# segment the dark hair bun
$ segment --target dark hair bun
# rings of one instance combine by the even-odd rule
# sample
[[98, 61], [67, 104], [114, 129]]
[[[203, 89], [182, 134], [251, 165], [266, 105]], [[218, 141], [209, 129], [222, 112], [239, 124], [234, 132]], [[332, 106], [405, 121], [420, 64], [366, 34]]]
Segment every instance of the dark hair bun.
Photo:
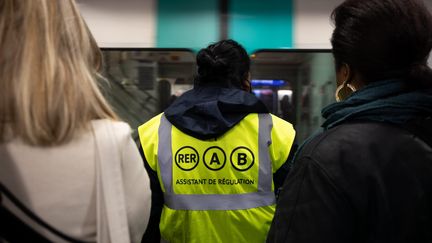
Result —
[[216, 56], [211, 52], [212, 51], [207, 49], [203, 49], [198, 53], [197, 57], [198, 71], [199, 75], [206, 76], [215, 76], [222, 75], [227, 72], [228, 72], [229, 68], [229, 66], [223, 59]]
[[198, 75], [195, 81], [196, 84], [214, 83], [224, 86], [230, 86], [241, 87], [242, 82], [247, 76], [250, 66], [250, 62], [248, 54], [242, 46], [233, 40], [223, 40], [200, 50], [197, 55]]

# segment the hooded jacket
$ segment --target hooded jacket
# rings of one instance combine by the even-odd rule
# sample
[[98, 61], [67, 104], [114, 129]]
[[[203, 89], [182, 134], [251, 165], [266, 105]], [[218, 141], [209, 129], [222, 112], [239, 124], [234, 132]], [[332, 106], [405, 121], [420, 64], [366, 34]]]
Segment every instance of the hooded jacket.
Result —
[[[252, 94], [239, 89], [231, 88], [207, 87], [197, 87], [185, 93], [175, 100], [173, 104], [164, 111], [165, 117], [173, 126], [189, 136], [202, 140], [216, 139], [234, 127], [248, 115], [254, 113], [269, 113], [264, 104], [256, 97]], [[148, 165], [145, 154], [141, 148], [142, 155], [145, 161], [145, 165], [151, 179], [152, 195], [152, 211], [149, 226], [143, 239], [149, 242], [158, 242], [159, 238], [159, 224], [162, 207], [164, 200], [157, 173]], [[282, 183], [288, 171], [287, 168], [288, 163], [285, 163], [273, 176], [275, 187], [275, 191]], [[290, 151], [293, 141], [286, 141], [287, 146], [285, 151]], [[286, 161], [290, 160], [287, 156]]]

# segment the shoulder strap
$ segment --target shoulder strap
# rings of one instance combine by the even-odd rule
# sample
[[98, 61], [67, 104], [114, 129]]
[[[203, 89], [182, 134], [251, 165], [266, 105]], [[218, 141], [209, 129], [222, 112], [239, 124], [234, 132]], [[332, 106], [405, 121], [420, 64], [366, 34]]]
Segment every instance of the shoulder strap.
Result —
[[0, 241], [5, 240], [8, 242], [50, 242], [46, 238], [41, 235], [31, 228], [16, 216], [4, 207], [0, 205]]
[[[130, 239], [128, 223], [124, 189], [122, 176], [120, 148], [115, 137], [115, 132], [108, 121], [102, 121], [97, 124], [93, 123], [93, 130], [99, 132], [95, 133], [96, 147], [96, 154], [97, 158], [96, 165], [96, 175], [97, 179], [96, 183], [97, 191], [97, 219], [98, 241], [115, 243], [120, 242], [130, 242]], [[98, 125], [103, 127], [98, 129]], [[109, 239], [105, 238], [109, 235]]]
[[[50, 242], [49, 240], [37, 232], [4, 207], [1, 203], [0, 206], [0, 236], [11, 242], [23, 242], [31, 239], [31, 242]], [[80, 241], [68, 236], [61, 232], [56, 229], [47, 223], [35, 214], [23, 204], [0, 182], [0, 203], [3, 196], [7, 197], [14, 205], [33, 221], [49, 231], [55, 235], [68, 242], [81, 243], [85, 243], [84, 241]]]

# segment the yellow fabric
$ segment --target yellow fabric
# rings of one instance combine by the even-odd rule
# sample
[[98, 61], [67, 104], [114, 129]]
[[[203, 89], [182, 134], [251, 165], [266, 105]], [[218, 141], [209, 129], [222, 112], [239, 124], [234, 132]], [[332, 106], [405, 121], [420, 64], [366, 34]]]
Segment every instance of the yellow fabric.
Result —
[[[217, 139], [203, 141], [187, 135], [172, 126], [173, 182], [174, 193], [181, 194], [236, 194], [257, 192], [259, 161], [258, 138], [259, 122], [257, 114], [250, 114], [234, 127]], [[242, 210], [211, 211], [173, 210], [165, 206], [162, 213], [160, 228], [162, 237], [170, 242], [264, 242], [267, 233], [275, 210], [275, 205]], [[277, 117], [272, 115], [273, 128], [271, 132], [271, 143], [269, 150], [273, 174], [287, 160], [295, 134], [292, 125]], [[162, 190], [165, 191], [161, 180], [157, 157], [158, 149], [158, 132], [161, 115], [159, 115], [138, 128], [140, 139], [147, 162], [152, 169], [157, 171]], [[165, 145], [168, 150], [170, 145]]]
[[139, 127], [138, 130], [140, 141], [145, 157], [148, 164], [153, 170], [157, 172], [160, 186], [161, 184], [162, 191], [165, 191], [163, 184], [161, 180], [160, 171], [158, 168], [158, 161], [157, 157], [158, 153], [158, 130], [160, 122], [161, 117], [163, 113], [161, 113]]
[[243, 210], [213, 211], [178, 211], [170, 209], [165, 206], [163, 210], [160, 225], [161, 234], [164, 239], [171, 243], [261, 243], [265, 242], [266, 236], [269, 230], [275, 210], [275, 205], [263, 207]]
[[[176, 128], [172, 128], [172, 143], [173, 159], [177, 161], [173, 168], [174, 192], [178, 194], [235, 194], [253, 192], [257, 192], [258, 176], [258, 119], [257, 115], [252, 115], [247, 117], [241, 122], [237, 126], [224, 134], [216, 140], [203, 141], [190, 136], [187, 136]], [[246, 171], [240, 171], [234, 168], [231, 162], [231, 156], [233, 157], [234, 165], [237, 165], [238, 152], [246, 154], [247, 165], [254, 163], [250, 169]], [[198, 163], [181, 163], [178, 158], [184, 150], [186, 156], [189, 154], [199, 157]], [[178, 167], [186, 167], [191, 164], [197, 165], [193, 170], [184, 170]], [[191, 149], [182, 149], [185, 145], [189, 145], [195, 149], [197, 153]], [[222, 168], [218, 170], [210, 170], [207, 166], [214, 169]], [[230, 185], [237, 182], [242, 184]]]
[[295, 132], [293, 126], [289, 123], [282, 119], [276, 116], [272, 115], [273, 128], [271, 133], [271, 137], [272, 143], [269, 147], [270, 155], [273, 165], [272, 169], [274, 174], [285, 162], [288, 158], [292, 144], [293, 144], [295, 136]]

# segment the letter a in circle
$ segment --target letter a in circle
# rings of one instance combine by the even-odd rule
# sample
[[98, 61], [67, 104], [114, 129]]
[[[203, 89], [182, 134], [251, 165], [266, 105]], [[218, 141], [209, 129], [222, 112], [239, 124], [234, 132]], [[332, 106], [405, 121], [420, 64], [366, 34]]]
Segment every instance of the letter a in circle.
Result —
[[211, 164], [216, 163], [220, 165], [220, 162], [218, 157], [216, 153], [213, 153], [212, 157], [211, 158], [210, 165], [213, 165]]
[[226, 161], [226, 156], [225, 151], [221, 148], [217, 146], [214, 146], [207, 148], [204, 153], [203, 158], [204, 165], [210, 170], [215, 171], [221, 170], [225, 165]]

